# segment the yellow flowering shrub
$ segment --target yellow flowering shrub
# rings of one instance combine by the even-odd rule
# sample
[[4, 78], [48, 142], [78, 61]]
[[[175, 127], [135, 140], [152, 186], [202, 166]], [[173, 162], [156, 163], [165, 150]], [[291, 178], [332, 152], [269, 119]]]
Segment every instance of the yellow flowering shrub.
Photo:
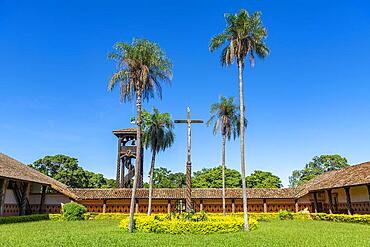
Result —
[[[182, 234], [199, 234], [222, 233], [228, 233], [242, 231], [244, 222], [243, 218], [235, 216], [228, 216], [197, 214], [193, 214], [188, 217], [187, 214], [175, 214], [173, 215], [166, 215], [144, 216], [137, 216], [134, 221], [134, 228], [136, 232], [155, 233]], [[258, 221], [254, 219], [249, 220], [250, 229], [253, 230], [257, 228]], [[120, 226], [123, 229], [127, 229], [129, 220], [128, 218], [121, 221]]]

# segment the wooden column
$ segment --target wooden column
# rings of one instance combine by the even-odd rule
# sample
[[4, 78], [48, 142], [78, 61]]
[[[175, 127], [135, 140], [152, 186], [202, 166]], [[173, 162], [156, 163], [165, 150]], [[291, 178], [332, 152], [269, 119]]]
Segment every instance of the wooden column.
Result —
[[21, 183], [21, 196], [19, 206], [19, 215], [25, 215], [26, 213], [27, 202], [29, 187], [30, 187], [30, 183], [26, 182], [25, 181], [22, 185]]
[[232, 213], [235, 213], [235, 201], [236, 200], [232, 199]]
[[370, 184], [368, 184], [367, 186], [369, 201], [370, 199]]
[[299, 206], [297, 198], [295, 201], [295, 212], [298, 213], [299, 211]]
[[171, 212], [171, 200], [168, 200], [167, 211], [168, 214], [172, 213]]
[[135, 213], [139, 213], [139, 206], [138, 199], [136, 199], [135, 202], [136, 202], [135, 207]]
[[121, 188], [125, 187], [124, 179], [125, 175], [125, 164], [126, 160], [127, 159], [123, 158], [121, 160], [121, 169], [120, 173], [121, 171], [120, 178], [120, 184]]
[[350, 215], [352, 215], [353, 210], [352, 207], [350, 193], [350, 187], [346, 187], [344, 188], [345, 190], [346, 195], [347, 209], [347, 213]]
[[106, 205], [107, 201], [105, 200], [103, 200], [103, 206], [102, 213], [104, 213], [105, 215], [106, 211]]
[[41, 192], [40, 202], [39, 207], [39, 214], [42, 214], [43, 212], [44, 205], [45, 203], [46, 191], [47, 187], [46, 185], [42, 185]]
[[328, 204], [329, 214], [333, 214], [333, 210], [332, 195], [330, 188], [328, 191], [327, 189], [328, 200]]
[[118, 151], [117, 158], [117, 167], [116, 180], [116, 184], [117, 188], [122, 188], [120, 187], [124, 185], [121, 185], [120, 181], [121, 171], [121, 148], [122, 138], [120, 138], [119, 137], [118, 142], [117, 153]]
[[203, 211], [203, 200], [200, 200], [200, 211]]
[[4, 216], [3, 215], [5, 208], [5, 199], [6, 191], [8, 183], [8, 179], [2, 178], [0, 178], [0, 216]]
[[317, 196], [317, 192], [315, 192], [313, 193], [314, 199], [314, 209], [315, 213], [318, 213], [318, 205]]
[[267, 204], [266, 199], [263, 199], [263, 212], [266, 213], [267, 213]]

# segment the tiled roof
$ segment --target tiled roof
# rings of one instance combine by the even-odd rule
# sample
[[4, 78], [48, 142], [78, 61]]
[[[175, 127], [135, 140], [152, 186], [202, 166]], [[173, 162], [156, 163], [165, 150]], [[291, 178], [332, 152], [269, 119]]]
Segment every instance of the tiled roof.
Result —
[[4, 154], [0, 153], [0, 177], [3, 177], [16, 180], [32, 182], [50, 186], [53, 189], [72, 198], [76, 199], [76, 196], [71, 192], [67, 186], [48, 176], [32, 168], [27, 166], [16, 160]]
[[[131, 189], [70, 189], [82, 200], [107, 199], [131, 199]], [[251, 199], [293, 199], [295, 195], [295, 190], [286, 188], [282, 189], [259, 189], [247, 189], [247, 197]], [[185, 198], [185, 189], [153, 189], [153, 199], [181, 199]], [[222, 199], [222, 189], [192, 189], [192, 199]], [[242, 189], [226, 189], [226, 198], [242, 199]], [[148, 198], [148, 189], [138, 189], [136, 194], [137, 198], [142, 199]]]
[[328, 189], [339, 188], [344, 188], [342, 187], [361, 185], [370, 184], [370, 162], [360, 164], [351, 166], [339, 170], [327, 172], [314, 178], [307, 182], [301, 185], [297, 189], [297, 197], [300, 197], [312, 191], [316, 191]]
[[113, 130], [114, 135], [115, 134], [126, 133], [136, 133], [137, 129], [135, 128], [124, 128], [126, 129], [121, 129]]

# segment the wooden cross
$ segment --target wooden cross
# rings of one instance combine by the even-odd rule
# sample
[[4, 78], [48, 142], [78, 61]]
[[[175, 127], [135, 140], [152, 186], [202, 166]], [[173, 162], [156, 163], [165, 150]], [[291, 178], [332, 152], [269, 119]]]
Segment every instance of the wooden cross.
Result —
[[186, 202], [186, 212], [191, 212], [192, 208], [191, 199], [191, 123], [203, 123], [203, 120], [192, 120], [191, 118], [190, 109], [191, 108], [187, 107], [187, 119], [185, 120], [176, 120], [173, 122], [178, 123], [187, 123], [187, 130], [188, 128], [187, 135], [187, 154], [186, 175]]

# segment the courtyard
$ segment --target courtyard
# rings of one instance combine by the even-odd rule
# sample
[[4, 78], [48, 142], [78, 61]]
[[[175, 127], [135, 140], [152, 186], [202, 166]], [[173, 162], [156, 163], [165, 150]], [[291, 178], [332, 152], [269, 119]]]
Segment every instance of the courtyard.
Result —
[[368, 225], [319, 221], [302, 221], [298, 220], [286, 221], [272, 220], [268, 222], [260, 222], [258, 229], [248, 233], [241, 232], [232, 234], [187, 235], [149, 234], [140, 233], [128, 234], [118, 227], [119, 221], [113, 220], [97, 220], [95, 221], [44, 221], [14, 224], [0, 225], [0, 233], [1, 237], [0, 246], [87, 246], [91, 247], [98, 246], [197, 246], [272, 246], [276, 247], [285, 246], [330, 246], [365, 247], [369, 246], [370, 240], [370, 226]]

